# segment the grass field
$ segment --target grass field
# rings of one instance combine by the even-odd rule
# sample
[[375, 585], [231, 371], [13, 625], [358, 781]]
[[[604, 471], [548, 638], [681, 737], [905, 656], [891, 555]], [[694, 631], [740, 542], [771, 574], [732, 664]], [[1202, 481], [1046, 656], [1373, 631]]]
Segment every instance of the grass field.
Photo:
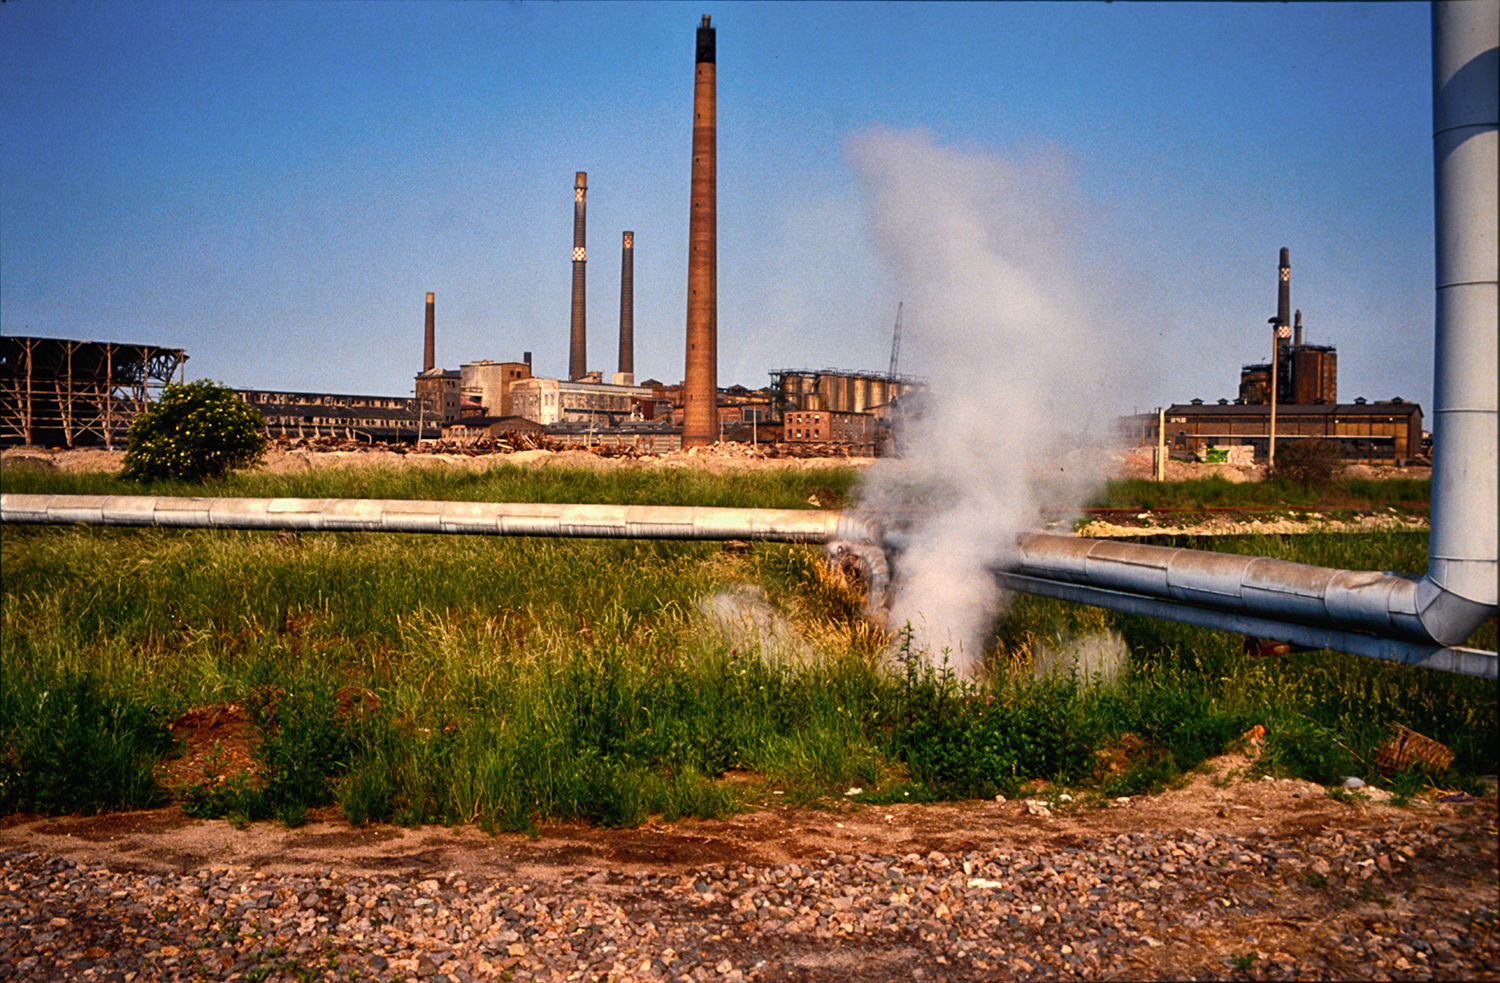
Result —
[[[336, 806], [351, 822], [468, 823], [503, 831], [561, 818], [630, 826], [650, 816], [721, 815], [770, 786], [791, 800], [816, 804], [857, 785], [868, 801], [1010, 795], [1036, 779], [1069, 784], [1101, 797], [1168, 784], [1260, 723], [1268, 729], [1268, 767], [1321, 781], [1354, 774], [1409, 794], [1428, 781], [1463, 787], [1495, 771], [1495, 684], [1321, 652], [1252, 659], [1236, 637], [1022, 596], [996, 625], [989, 678], [978, 684], [961, 681], [863, 620], [858, 593], [824, 568], [818, 548], [768, 544], [733, 550], [710, 544], [381, 535], [6, 526], [0, 560], [0, 811], [85, 812], [151, 805], [173, 797], [195, 814], [300, 822], [310, 809]], [[558, 471], [503, 468], [460, 474], [421, 470], [237, 476], [212, 488], [130, 485], [108, 476], [5, 472], [4, 491], [553, 501], [787, 507], [848, 502], [854, 471]], [[255, 773], [162, 788], [152, 768], [175, 750], [165, 725], [191, 708], [230, 702], [250, 707], [257, 737]], [[1352, 568], [1421, 572], [1426, 565], [1424, 534], [1215, 539], [1190, 545]], [[1395, 722], [1446, 743], [1456, 754], [1448, 774], [1378, 774], [1372, 754]], [[1066, 652], [1118, 635], [1130, 658], [1116, 679], [1032, 672], [1041, 652]], [[703, 602], [745, 603], [757, 603], [765, 644], [714, 629]], [[1425, 490], [1375, 484], [1336, 492], [1366, 502], [1388, 490], [1393, 501], [1425, 501]], [[1149, 490], [1113, 486], [1107, 494], [1138, 504]], [[1158, 487], [1152, 494], [1187, 500], [1205, 490]], [[1493, 621], [1471, 644], [1495, 648]]]

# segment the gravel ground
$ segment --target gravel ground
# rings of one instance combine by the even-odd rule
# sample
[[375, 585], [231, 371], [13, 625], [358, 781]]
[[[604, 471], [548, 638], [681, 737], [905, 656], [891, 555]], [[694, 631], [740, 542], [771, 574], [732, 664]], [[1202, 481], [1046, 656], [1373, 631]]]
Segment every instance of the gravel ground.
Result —
[[[1500, 979], [1495, 810], [1489, 799], [1460, 810], [1383, 809], [1379, 820], [1324, 825], [1315, 833], [1152, 828], [1114, 834], [1078, 835], [1078, 829], [1010, 839], [984, 831], [982, 848], [906, 854], [832, 851], [790, 862], [572, 864], [532, 877], [526, 864], [437, 870], [408, 853], [382, 872], [365, 864], [290, 872], [252, 863], [142, 864], [106, 853], [27, 849], [27, 836], [0, 836], [0, 980], [426, 980], [657, 980], [1330, 979]], [[1036, 807], [1012, 802], [1020, 817], [1047, 824]], [[518, 838], [522, 852], [545, 847]]]

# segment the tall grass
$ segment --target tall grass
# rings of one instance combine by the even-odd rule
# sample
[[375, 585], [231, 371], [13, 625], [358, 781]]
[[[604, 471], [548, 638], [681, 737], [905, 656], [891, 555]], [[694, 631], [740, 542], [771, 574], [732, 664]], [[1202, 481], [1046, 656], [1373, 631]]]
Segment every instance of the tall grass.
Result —
[[[900, 645], [861, 619], [858, 594], [825, 569], [816, 548], [768, 544], [732, 551], [710, 544], [323, 533], [298, 536], [202, 530], [5, 527], [0, 567], [0, 810], [87, 811], [152, 804], [168, 792], [197, 814], [300, 822], [310, 809], [335, 805], [351, 822], [472, 823], [497, 831], [561, 819], [630, 826], [650, 815], [720, 816], [771, 785], [792, 801], [815, 802], [858, 785], [864, 797], [936, 798], [1015, 793], [1036, 779], [1083, 785], [1122, 795], [1173, 780], [1259, 722], [1270, 731], [1269, 766], [1324, 779], [1356, 773], [1374, 781], [1373, 750], [1394, 722], [1448, 743], [1457, 754], [1452, 773], [1432, 780], [1462, 783], [1494, 769], [1494, 684], [1325, 653], [1251, 659], [1235, 637], [1023, 596], [996, 626], [989, 679], [968, 684]], [[628, 500], [792, 505], [849, 487], [839, 475], [790, 473], [756, 489], [743, 476], [664, 478], [654, 471], [606, 485], [592, 472], [538, 479], [500, 469], [471, 476], [249, 476], [226, 494], [520, 499], [531, 494], [578, 501], [589, 494]], [[170, 741], [163, 726], [191, 707], [232, 702], [251, 707], [257, 736], [255, 777], [163, 791], [151, 774]], [[1426, 566], [1424, 535], [1387, 534], [1212, 540], [1187, 544], [1348, 567], [1418, 572]], [[703, 598], [745, 583], [759, 588], [770, 608], [756, 615], [788, 624], [811, 659], [719, 634], [698, 607]], [[1036, 652], [1104, 631], [1123, 634], [1132, 654], [1118, 682], [1032, 674]], [[79, 491], [94, 478], [50, 475], [30, 488]]]
[[368, 498], [422, 500], [696, 505], [717, 507], [806, 508], [812, 496], [824, 507], [847, 507], [858, 473], [854, 468], [781, 468], [746, 471], [727, 476], [693, 468], [619, 466], [607, 468], [526, 467], [502, 463], [484, 469], [462, 470], [436, 466], [322, 468], [293, 474], [237, 471], [220, 480], [200, 484], [169, 480], [136, 482], [103, 472], [55, 472], [9, 468], [0, 473], [0, 489], [12, 493], [33, 494], [226, 496], [230, 497]]
[[1217, 474], [1203, 479], [1173, 482], [1157, 482], [1145, 479], [1112, 479], [1090, 504], [1098, 508], [1144, 509], [1232, 507], [1287, 507], [1335, 509], [1359, 506], [1424, 507], [1430, 499], [1431, 481], [1426, 479], [1385, 479], [1341, 478], [1319, 487], [1307, 487], [1283, 480], [1232, 483]]

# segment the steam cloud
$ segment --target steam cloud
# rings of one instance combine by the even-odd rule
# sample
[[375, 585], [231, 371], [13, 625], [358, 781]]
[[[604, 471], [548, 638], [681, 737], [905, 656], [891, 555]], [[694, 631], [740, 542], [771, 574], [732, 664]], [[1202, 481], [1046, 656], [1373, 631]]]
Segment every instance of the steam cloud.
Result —
[[867, 473], [860, 498], [867, 509], [910, 512], [909, 540], [896, 566], [891, 625], [911, 624], [917, 648], [971, 675], [982, 661], [984, 643], [1004, 601], [988, 568], [1013, 553], [1016, 533], [1037, 528], [1039, 508], [1076, 508], [1103, 477], [1103, 457], [1080, 449], [1103, 444], [1095, 413], [1109, 348], [1099, 319], [1087, 315], [1089, 288], [1075, 257], [1086, 214], [1063, 156], [1046, 150], [1011, 159], [986, 151], [940, 147], [924, 132], [870, 131], [852, 140], [847, 150], [866, 190], [871, 228], [904, 309], [902, 358], [917, 363], [932, 388], [919, 418], [908, 422], [899, 458], [884, 459]]

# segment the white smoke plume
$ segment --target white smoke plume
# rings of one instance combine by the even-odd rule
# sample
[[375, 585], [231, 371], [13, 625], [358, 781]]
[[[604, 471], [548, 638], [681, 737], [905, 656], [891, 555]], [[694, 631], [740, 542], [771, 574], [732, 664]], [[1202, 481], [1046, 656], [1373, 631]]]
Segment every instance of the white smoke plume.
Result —
[[1075, 254], [1086, 214], [1063, 156], [1042, 150], [1013, 160], [987, 151], [939, 146], [924, 132], [874, 131], [853, 139], [847, 150], [866, 190], [871, 228], [904, 309], [902, 364], [914, 363], [932, 387], [922, 415], [905, 432], [900, 457], [879, 461], [865, 479], [861, 501], [867, 508], [910, 512], [909, 541], [898, 560], [890, 624], [911, 624], [916, 645], [935, 661], [946, 657], [960, 672], [974, 674], [1003, 599], [988, 569], [1014, 550], [1015, 534], [1037, 528], [1039, 508], [1077, 508], [1103, 477], [1103, 456], [1079, 450], [1100, 443], [1097, 405], [1110, 348], [1099, 319], [1088, 315], [1090, 289]]

